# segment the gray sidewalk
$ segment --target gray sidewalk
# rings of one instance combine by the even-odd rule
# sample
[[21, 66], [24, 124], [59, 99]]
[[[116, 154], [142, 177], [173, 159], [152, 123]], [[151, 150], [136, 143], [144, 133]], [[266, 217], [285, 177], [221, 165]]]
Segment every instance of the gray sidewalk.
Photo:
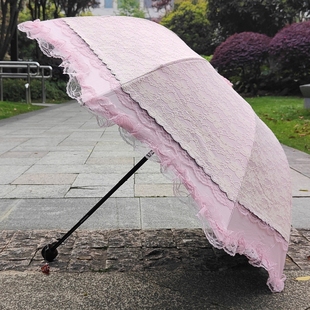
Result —
[[[139, 157], [128, 144], [123, 141], [116, 126], [104, 130], [97, 125], [96, 118], [75, 102], [71, 102], [35, 112], [0, 121], [0, 229], [68, 229], [123, 177], [143, 155]], [[135, 175], [126, 182], [98, 212], [95, 216], [84, 224], [83, 229], [102, 229], [135, 228], [140, 229], [173, 228], [196, 228], [201, 227], [193, 211], [173, 196], [173, 184], [160, 173], [160, 166], [154, 162], [147, 162]], [[298, 228], [310, 228], [310, 156], [285, 146], [284, 148], [291, 166], [293, 185], [293, 227]]]
[[43, 263], [38, 249], [68, 230], [141, 158], [121, 139], [115, 126], [104, 131], [97, 125], [95, 117], [73, 102], [47, 108], [43, 110], [0, 121], [0, 309], [139, 309], [288, 309], [301, 310], [310, 309], [310, 281], [297, 281], [296, 276], [310, 276], [310, 156], [288, 147], [284, 147], [290, 164], [293, 183], [293, 224], [291, 240], [285, 268], [287, 278], [285, 289], [281, 294], [271, 294], [266, 285], [267, 276], [264, 270], [250, 266], [244, 257], [237, 256], [233, 257], [210, 246], [203, 233], [193, 211], [173, 196], [173, 186], [160, 172], [159, 164], [148, 162], [123, 186], [59, 248], [60, 255], [50, 264], [51, 272], [49, 277], [39, 271]]
[[[96, 118], [76, 103], [72, 102], [28, 115], [21, 116], [0, 122], [0, 195], [1, 199], [0, 212], [0, 229], [44, 229], [69, 228], [82, 216], [124, 176], [143, 155], [136, 154], [130, 146], [121, 139], [116, 125], [103, 131], [97, 124]], [[160, 173], [160, 166], [154, 162], [147, 162], [134, 176], [128, 180], [82, 228], [87, 229], [120, 228], [189, 228], [200, 227], [192, 210], [173, 196], [173, 184]]]

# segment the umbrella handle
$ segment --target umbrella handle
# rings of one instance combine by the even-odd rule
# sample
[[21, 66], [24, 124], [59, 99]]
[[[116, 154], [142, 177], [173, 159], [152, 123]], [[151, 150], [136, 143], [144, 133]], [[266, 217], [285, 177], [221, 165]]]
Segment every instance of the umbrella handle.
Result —
[[151, 157], [154, 155], [154, 151], [149, 151], [123, 178], [96, 204], [90, 211], [81, 218], [79, 222], [72, 227], [66, 234], [55, 242], [44, 246], [41, 252], [43, 258], [49, 262], [53, 261], [58, 254], [57, 248], [72, 234], [75, 230], [91, 216], [105, 201], [120, 187]]

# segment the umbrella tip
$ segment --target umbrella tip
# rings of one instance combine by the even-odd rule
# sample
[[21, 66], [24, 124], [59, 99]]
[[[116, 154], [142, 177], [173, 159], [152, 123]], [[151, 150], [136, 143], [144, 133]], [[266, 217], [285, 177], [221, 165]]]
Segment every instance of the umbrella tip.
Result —
[[57, 257], [58, 253], [57, 249], [55, 249], [53, 248], [56, 243], [51, 243], [53, 244], [49, 244], [43, 247], [41, 252], [42, 256], [46, 261], [51, 262]]

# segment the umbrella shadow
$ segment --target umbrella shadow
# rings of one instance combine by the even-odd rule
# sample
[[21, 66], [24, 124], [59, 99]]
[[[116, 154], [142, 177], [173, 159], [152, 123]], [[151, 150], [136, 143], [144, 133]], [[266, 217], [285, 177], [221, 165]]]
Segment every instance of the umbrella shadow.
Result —
[[268, 274], [264, 269], [251, 266], [247, 263], [240, 263], [248, 259], [244, 258], [236, 257], [225, 257], [226, 265], [224, 263], [220, 269], [211, 271], [209, 270], [189, 270], [189, 268], [179, 268], [172, 271], [158, 271], [148, 274], [148, 279], [162, 288], [169, 291], [177, 296], [181, 296], [185, 303], [192, 309], [262, 309], [258, 304], [252, 308], [248, 306], [262, 297], [272, 297], [272, 294], [266, 285]]

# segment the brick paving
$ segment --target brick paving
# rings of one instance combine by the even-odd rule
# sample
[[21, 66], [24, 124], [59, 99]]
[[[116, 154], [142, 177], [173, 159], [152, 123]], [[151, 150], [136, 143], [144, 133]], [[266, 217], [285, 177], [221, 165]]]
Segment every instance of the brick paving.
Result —
[[[243, 265], [248, 266], [247, 259], [243, 256], [237, 255], [232, 257], [221, 250], [216, 249], [210, 245], [201, 229], [170, 229], [148, 230], [129, 229], [125, 230], [115, 229], [116, 230], [77, 231], [71, 236], [58, 248], [59, 254], [55, 260], [49, 264], [52, 272], [84, 272], [88, 271], [103, 272], [113, 272], [157, 270], [170, 270], [181, 269], [200, 271], [216, 271], [239, 267]], [[66, 231], [57, 231], [53, 230], [45, 231], [38, 230], [24, 231], [15, 231], [5, 230], [0, 232], [0, 244], [4, 246], [0, 250], [0, 271], [8, 270], [23, 271], [40, 271], [44, 263], [41, 254], [41, 248], [61, 237]], [[285, 270], [310, 270], [310, 230], [297, 230], [292, 228], [291, 241], [286, 262]]]

